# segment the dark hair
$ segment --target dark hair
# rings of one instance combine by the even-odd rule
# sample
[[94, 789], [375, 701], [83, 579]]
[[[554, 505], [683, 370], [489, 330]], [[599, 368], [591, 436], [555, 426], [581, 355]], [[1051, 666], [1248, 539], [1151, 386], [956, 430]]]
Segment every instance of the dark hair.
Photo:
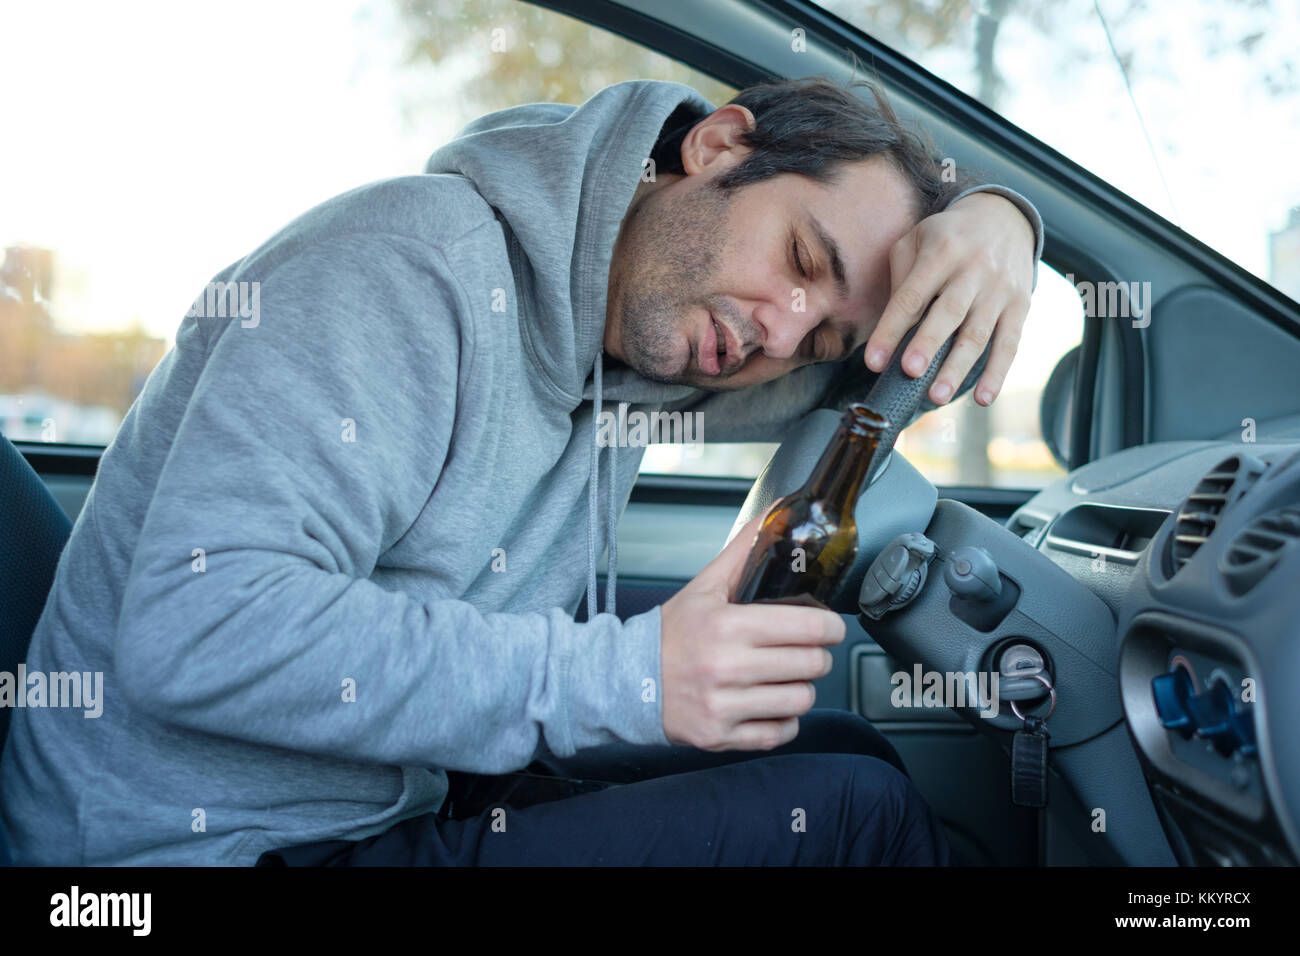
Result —
[[[742, 142], [753, 150], [741, 164], [719, 176], [714, 185], [725, 192], [785, 173], [797, 173], [821, 182], [834, 182], [842, 164], [884, 154], [915, 189], [914, 209], [919, 219], [941, 210], [958, 191], [968, 186], [968, 176], [957, 173], [955, 182], [944, 182], [942, 161], [923, 132], [911, 130], [898, 119], [882, 90], [870, 81], [858, 80], [842, 86], [820, 76], [759, 84], [741, 91], [729, 102], [747, 107], [755, 118], [755, 128], [742, 134]], [[680, 108], [669, 119], [654, 152], [655, 168], [664, 173], [684, 173], [679, 152], [683, 138], [703, 117]], [[853, 92], [861, 87], [871, 91], [874, 104]]]

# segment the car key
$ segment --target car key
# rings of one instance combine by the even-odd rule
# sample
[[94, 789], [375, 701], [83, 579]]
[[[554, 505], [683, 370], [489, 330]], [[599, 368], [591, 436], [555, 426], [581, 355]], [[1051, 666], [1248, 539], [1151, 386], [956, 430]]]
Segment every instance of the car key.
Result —
[[1056, 693], [1050, 681], [1040, 674], [1035, 676], [1048, 690], [1052, 701], [1047, 716], [1024, 715], [1020, 711], [1015, 700], [1011, 701], [1011, 708], [1016, 717], [1022, 720], [1024, 726], [1013, 735], [1011, 754], [1011, 798], [1014, 805], [1041, 809], [1047, 805], [1047, 769], [1049, 733], [1046, 728], [1046, 720], [1056, 708]]

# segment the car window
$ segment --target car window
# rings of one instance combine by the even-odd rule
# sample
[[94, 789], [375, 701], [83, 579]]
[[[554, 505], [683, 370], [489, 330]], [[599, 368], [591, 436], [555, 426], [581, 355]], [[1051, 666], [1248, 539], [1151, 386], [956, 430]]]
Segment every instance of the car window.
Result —
[[[932, 483], [1038, 489], [1064, 474], [1043, 441], [1039, 419], [1040, 398], [1048, 378], [1062, 356], [1082, 340], [1084, 305], [1071, 280], [1042, 262], [1018, 352], [1002, 390], [991, 407], [977, 405], [968, 393], [953, 403], [930, 412], [900, 434], [897, 447]], [[660, 444], [648, 446], [641, 467], [643, 473], [702, 475], [755, 478], [778, 446], [770, 443], [697, 444]]]
[[0, 82], [6, 91], [5, 146], [0, 153], [0, 431], [11, 439], [103, 445], [109, 442], [148, 375], [168, 349], [184, 314], [214, 274], [244, 256], [301, 213], [333, 196], [376, 179], [418, 173], [433, 150], [483, 113], [533, 101], [579, 103], [609, 84], [644, 77], [692, 85], [714, 104], [727, 101], [735, 91], [659, 54], [574, 19], [514, 0], [345, 0], [333, 3], [218, 0], [180, 4], [73, 4], [54, 1], [10, 5], [0, 35]]
[[1292, 0], [1188, 0], [1175, 4], [1122, 0], [1050, 0], [961, 3], [948, 0], [819, 0], [819, 4], [969, 95], [1300, 302], [1300, 166], [1292, 160], [1300, 151], [1300, 5]]

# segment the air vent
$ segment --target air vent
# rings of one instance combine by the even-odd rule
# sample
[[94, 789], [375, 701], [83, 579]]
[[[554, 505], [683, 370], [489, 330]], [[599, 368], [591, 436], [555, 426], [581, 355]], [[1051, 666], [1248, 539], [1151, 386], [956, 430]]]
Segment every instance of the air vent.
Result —
[[1168, 510], [1130, 507], [1095, 503], [1082, 503], [1071, 508], [1057, 519], [1046, 539], [1048, 548], [1070, 552], [1093, 558], [1106, 557], [1130, 564], [1135, 564], [1170, 514]]
[[1191, 559], [1212, 533], [1226, 511], [1262, 473], [1265, 467], [1263, 463], [1249, 455], [1234, 455], [1218, 464], [1203, 477], [1179, 509], [1171, 541], [1170, 561], [1170, 574], [1175, 574]]
[[1256, 518], [1233, 539], [1225, 556], [1221, 570], [1233, 592], [1240, 596], [1252, 589], [1279, 563], [1288, 547], [1295, 547], [1300, 540], [1300, 507], [1285, 507]]
[[1051, 519], [1050, 516], [1027, 510], [1022, 508], [1016, 512], [1008, 522], [1007, 526], [1009, 530], [1016, 534], [1033, 547], [1037, 548]]

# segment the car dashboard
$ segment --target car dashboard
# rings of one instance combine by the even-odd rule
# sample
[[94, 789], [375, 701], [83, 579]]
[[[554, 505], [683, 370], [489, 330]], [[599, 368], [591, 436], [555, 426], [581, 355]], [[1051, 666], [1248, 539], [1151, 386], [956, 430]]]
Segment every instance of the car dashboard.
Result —
[[1114, 613], [1120, 697], [1125, 723], [1167, 838], [1178, 860], [1187, 865], [1294, 864], [1300, 855], [1300, 750], [1294, 734], [1300, 726], [1300, 496], [1300, 444], [1185, 441], [1152, 444], [1129, 449], [1083, 467], [1035, 496], [1009, 518], [1007, 528], [1097, 595]]

